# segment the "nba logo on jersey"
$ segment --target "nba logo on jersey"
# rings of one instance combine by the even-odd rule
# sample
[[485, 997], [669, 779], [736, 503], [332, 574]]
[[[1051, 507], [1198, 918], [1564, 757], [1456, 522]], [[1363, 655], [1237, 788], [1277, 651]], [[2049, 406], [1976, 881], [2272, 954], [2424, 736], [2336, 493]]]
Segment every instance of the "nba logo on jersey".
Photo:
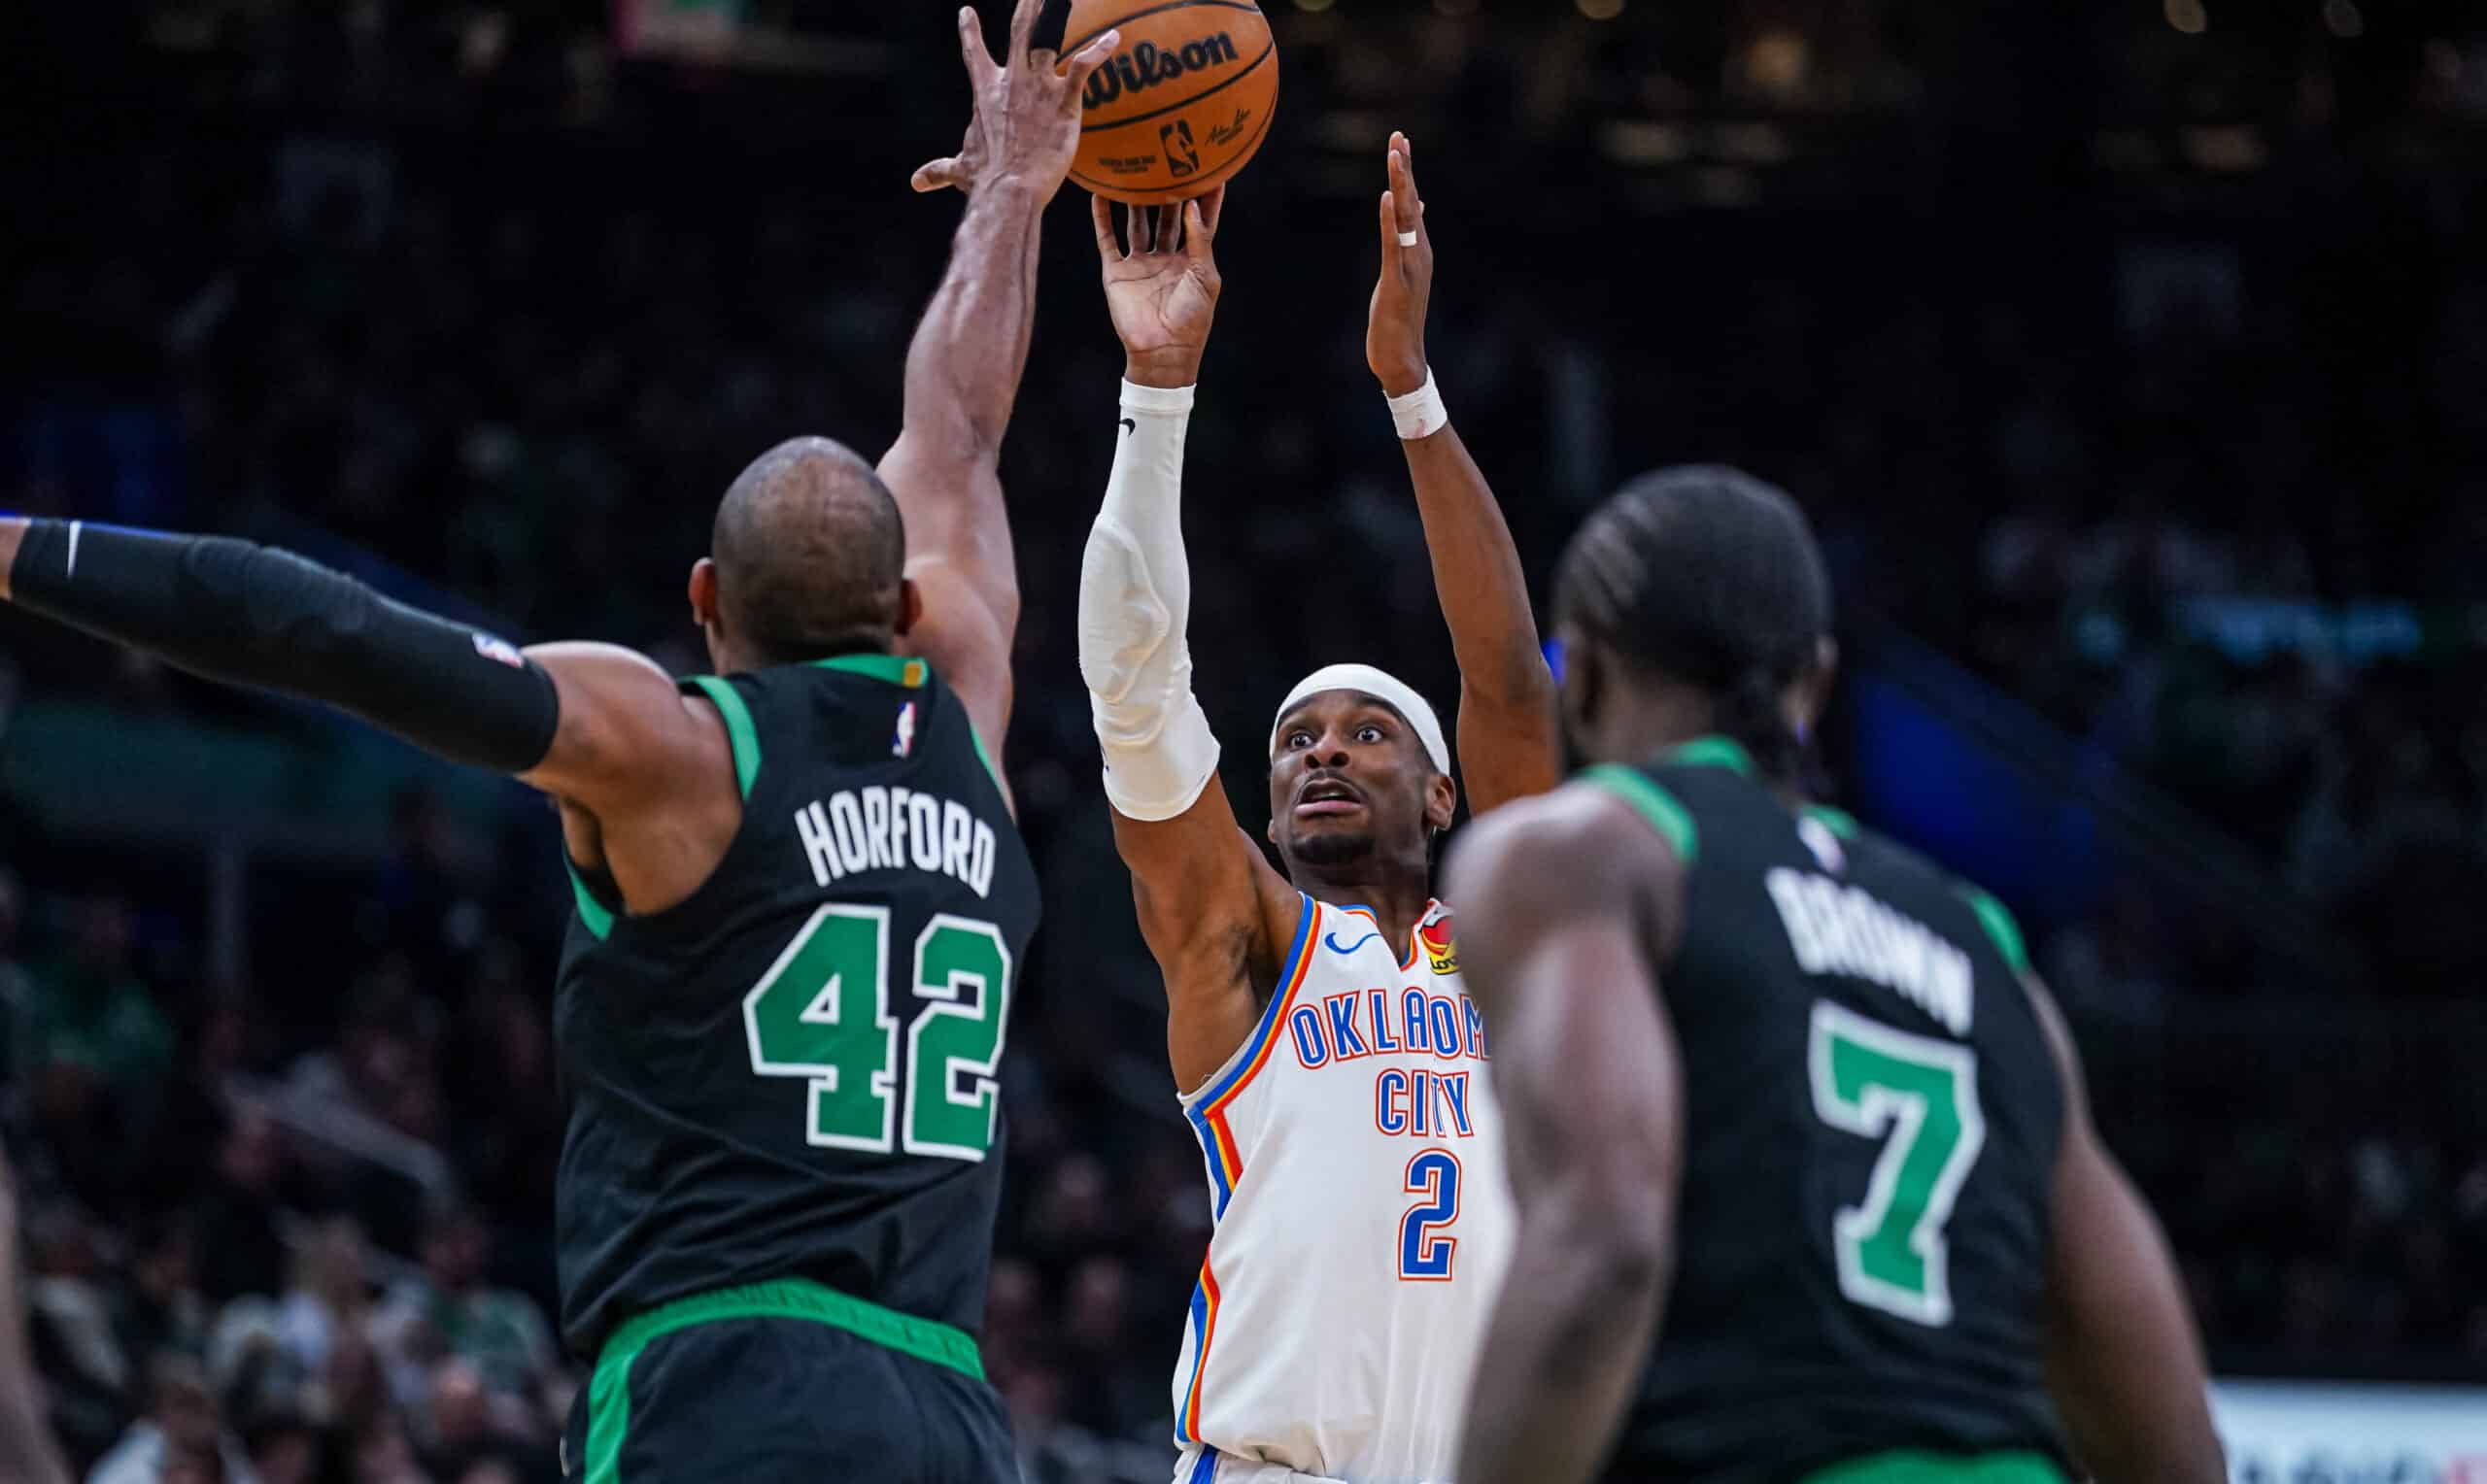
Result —
[[1821, 820], [1811, 815], [1799, 818], [1797, 828], [1799, 839], [1817, 859], [1826, 872], [1836, 875], [1844, 871], [1846, 863], [1844, 850], [1833, 830]]
[[897, 717], [892, 756], [899, 758], [910, 757], [915, 738], [917, 708], [915, 703], [911, 701], [903, 704]]

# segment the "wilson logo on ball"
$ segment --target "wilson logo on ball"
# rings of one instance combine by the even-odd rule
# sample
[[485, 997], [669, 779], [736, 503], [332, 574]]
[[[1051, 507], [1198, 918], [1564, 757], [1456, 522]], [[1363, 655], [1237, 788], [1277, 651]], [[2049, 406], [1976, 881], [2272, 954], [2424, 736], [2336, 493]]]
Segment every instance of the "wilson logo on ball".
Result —
[[1203, 69], [1240, 60], [1240, 51], [1229, 34], [1221, 32], [1172, 51], [1162, 51], [1144, 40], [1092, 74], [1083, 95], [1083, 110], [1093, 110], [1115, 101], [1127, 92], [1139, 93]]

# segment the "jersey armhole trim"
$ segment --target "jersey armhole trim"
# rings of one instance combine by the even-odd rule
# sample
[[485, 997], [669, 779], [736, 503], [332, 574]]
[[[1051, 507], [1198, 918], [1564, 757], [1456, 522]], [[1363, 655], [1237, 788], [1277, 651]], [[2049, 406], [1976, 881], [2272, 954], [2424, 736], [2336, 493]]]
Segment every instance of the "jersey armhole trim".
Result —
[[1302, 914], [1299, 927], [1281, 969], [1270, 1002], [1245, 1042], [1239, 1046], [1230, 1060], [1192, 1092], [1178, 1095], [1178, 1101], [1188, 1109], [1222, 1101], [1248, 1080], [1263, 1051], [1275, 1041], [1288, 1002], [1300, 986], [1317, 939], [1315, 935], [1321, 903], [1299, 892]]
[[971, 720], [967, 725], [970, 737], [976, 756], [983, 767], [998, 789], [1002, 790], [1005, 798], [1009, 796], [1002, 772], [991, 757], [981, 736]]
[[740, 797], [748, 802], [760, 767], [761, 752], [752, 716], [744, 699], [729, 681], [715, 676], [694, 676], [687, 683], [696, 687], [715, 707], [727, 727]]
[[2018, 974], [2027, 975], [2030, 970], [2024, 937], [2012, 914], [1994, 897], [1979, 888], [1963, 885], [1959, 890], [1976, 913], [1983, 927], [2011, 968]]
[[1601, 764], [1581, 773], [1581, 781], [1612, 793], [1633, 808], [1673, 846], [1687, 867], [1695, 863], [1698, 852], [1698, 831], [1691, 816], [1671, 793], [1634, 769], [1618, 764]]
[[601, 940], [608, 938], [613, 926], [614, 914], [593, 895], [579, 872], [575, 863], [567, 859], [565, 850], [564, 868], [574, 893], [579, 918], [593, 937]]

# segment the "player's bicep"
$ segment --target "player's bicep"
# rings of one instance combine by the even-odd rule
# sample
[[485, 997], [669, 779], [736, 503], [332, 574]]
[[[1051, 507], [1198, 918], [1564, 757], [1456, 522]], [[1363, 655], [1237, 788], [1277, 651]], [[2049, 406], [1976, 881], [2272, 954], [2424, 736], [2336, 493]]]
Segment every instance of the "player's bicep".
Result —
[[598, 812], [644, 797], [706, 760], [717, 744], [715, 724], [706, 726], [689, 710], [673, 680], [654, 660], [618, 645], [562, 643], [530, 647], [524, 654], [553, 679], [561, 711], [552, 746], [540, 763], [521, 776], [523, 782]]
[[1301, 901], [1239, 826], [1218, 777], [1213, 777], [1186, 810], [1164, 821], [1141, 821], [1115, 811], [1112, 822], [1118, 850], [1132, 873], [1135, 903], [1142, 934], [1163, 973], [1169, 999], [1169, 1050], [1179, 1088], [1189, 1091], [1204, 1083], [1247, 1039], [1258, 1020], [1261, 992], [1276, 986], [1278, 942], [1284, 941]]
[[1004, 767], [1004, 749], [1015, 694], [1010, 654], [1016, 618], [1016, 592], [1010, 593], [1008, 610], [998, 610], [988, 582], [936, 557], [909, 561], [908, 573], [923, 600], [924, 612], [903, 643], [930, 663], [959, 698], [996, 769]]
[[1014, 555], [997, 468], [990, 455], [943, 451], [942, 439], [909, 427], [882, 459], [877, 471], [894, 495], [905, 527], [908, 579], [916, 585], [924, 609], [906, 638], [907, 645], [936, 668], [964, 702], [988, 753], [999, 767], [1013, 698], [1010, 661], [1020, 604]]
[[1543, 696], [1528, 695], [1512, 701], [1491, 700], [1464, 686], [1459, 714], [1458, 752], [1471, 816], [1482, 816], [1505, 803], [1550, 792], [1563, 780], [1560, 727], [1550, 682]]
[[2065, 1127], [2053, 1182], [2046, 1358], [2049, 1383], [2080, 1459], [2099, 1477], [2184, 1480], [2211, 1484], [2225, 1477], [2224, 1460], [2208, 1409], [2206, 1365], [2172, 1256], [2153, 1214], [2094, 1131], [2073, 1043], [2051, 998], [2032, 981], [2030, 994], [2065, 1085]]

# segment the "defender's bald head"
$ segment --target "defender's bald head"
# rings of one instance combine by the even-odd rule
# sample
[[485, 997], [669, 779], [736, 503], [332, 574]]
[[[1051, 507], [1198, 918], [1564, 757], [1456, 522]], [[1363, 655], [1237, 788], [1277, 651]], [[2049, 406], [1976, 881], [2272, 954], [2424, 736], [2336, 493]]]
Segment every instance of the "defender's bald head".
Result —
[[719, 616], [727, 632], [763, 663], [795, 662], [861, 649], [888, 649], [902, 619], [905, 530], [895, 500], [870, 464], [831, 439], [808, 437], [786, 441], [760, 456], [735, 479], [719, 505], [712, 535]]

